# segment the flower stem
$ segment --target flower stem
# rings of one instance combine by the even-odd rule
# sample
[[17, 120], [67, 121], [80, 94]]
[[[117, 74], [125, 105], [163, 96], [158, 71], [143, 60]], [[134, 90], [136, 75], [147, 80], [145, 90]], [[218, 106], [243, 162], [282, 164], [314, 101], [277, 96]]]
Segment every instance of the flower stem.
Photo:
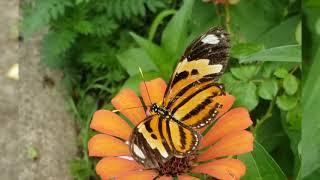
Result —
[[172, 15], [176, 13], [176, 10], [172, 9], [168, 9], [170, 10], [165, 10], [158, 14], [155, 19], [152, 23], [151, 27], [148, 34], [148, 40], [152, 41], [154, 37], [159, 25], [164, 21], [162, 20], [168, 16]]
[[229, 5], [227, 2], [224, 6], [225, 12], [225, 25], [228, 33], [231, 34], [230, 21], [231, 21], [230, 10]]
[[275, 96], [270, 103], [266, 113], [264, 115], [261, 119], [257, 121], [256, 125], [253, 129], [253, 133], [255, 137], [257, 132], [257, 131], [264, 122], [265, 124], [266, 120], [268, 120], [271, 116], [272, 118], [272, 112], [275, 105], [276, 97], [277, 96]]

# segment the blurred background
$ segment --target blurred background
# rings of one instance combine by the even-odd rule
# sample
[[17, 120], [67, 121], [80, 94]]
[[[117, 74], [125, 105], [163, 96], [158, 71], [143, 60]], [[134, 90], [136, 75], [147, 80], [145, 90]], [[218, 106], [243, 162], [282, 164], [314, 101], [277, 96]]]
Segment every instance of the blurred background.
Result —
[[256, 146], [252, 153], [239, 156], [247, 165], [247, 175], [242, 179], [317, 179], [320, 175], [320, 158], [319, 93], [320, 79], [318, 74], [319, 60], [320, 10], [320, 2], [316, 0], [227, 0], [19, 0], [6, 1], [0, 0], [0, 25], [1, 29], [0, 42], [1, 49], [0, 60], [0, 112], [2, 113], [0, 131], [1, 154], [0, 163], [0, 179], [98, 179], [94, 169], [97, 159], [87, 157], [87, 141], [95, 133], [88, 128], [92, 114], [97, 109], [112, 109], [110, 101], [121, 88], [128, 87], [138, 92], [138, 84], [141, 80], [138, 67], [142, 69], [147, 80], [159, 77], [168, 80], [177, 61], [188, 44], [203, 32], [214, 26], [224, 26], [229, 33], [232, 45], [228, 70], [220, 81], [226, 85], [226, 90], [237, 97], [235, 106], [247, 106], [255, 125], [250, 129], [255, 134]]

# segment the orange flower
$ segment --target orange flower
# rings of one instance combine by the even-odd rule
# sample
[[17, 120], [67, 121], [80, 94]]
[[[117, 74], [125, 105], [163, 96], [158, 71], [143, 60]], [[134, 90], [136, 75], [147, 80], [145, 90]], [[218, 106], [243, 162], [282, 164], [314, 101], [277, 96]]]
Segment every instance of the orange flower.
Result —
[[[240, 160], [232, 158], [232, 156], [243, 154], [253, 150], [253, 137], [251, 133], [246, 130], [252, 123], [247, 109], [239, 107], [239, 108], [230, 109], [235, 99], [232, 95], [227, 94], [223, 96], [216, 97], [217, 101], [224, 105], [217, 116], [217, 119], [214, 125], [203, 137], [200, 144], [196, 159], [189, 171], [190, 174], [182, 174], [178, 175], [178, 180], [199, 179], [190, 175], [200, 173], [209, 175], [219, 179], [238, 179], [245, 174], [246, 167]], [[132, 158], [130, 154], [128, 143], [129, 138], [132, 131], [132, 127], [116, 113], [108, 110], [99, 110], [94, 113], [90, 127], [95, 130], [101, 133], [94, 136], [89, 140], [88, 144], [89, 156], [104, 157], [96, 164], [96, 173], [103, 179], [108, 179], [112, 178], [129, 180], [144, 179], [152, 179], [158, 176], [158, 172], [155, 170], [146, 169]], [[143, 108], [139, 97], [130, 89], [123, 89], [117, 96], [112, 99], [113, 106], [118, 110], [135, 125], [141, 122], [147, 115]], [[144, 84], [140, 83], [140, 89], [142, 97], [146, 105], [151, 105], [147, 94], [148, 92], [152, 102], [161, 102], [166, 88], [165, 82], [162, 79], [158, 78], [145, 83], [149, 91], [147, 92]], [[171, 177], [163, 176], [159, 179], [174, 179]], [[201, 133], [204, 129], [199, 130]]]

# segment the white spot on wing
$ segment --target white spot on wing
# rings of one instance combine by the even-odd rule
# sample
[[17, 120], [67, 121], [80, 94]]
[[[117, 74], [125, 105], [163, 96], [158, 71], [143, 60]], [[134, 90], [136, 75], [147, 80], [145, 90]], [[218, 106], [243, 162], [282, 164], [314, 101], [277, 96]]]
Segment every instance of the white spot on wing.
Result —
[[218, 44], [220, 41], [218, 37], [213, 34], [210, 34], [208, 35], [201, 40], [201, 42], [208, 44]]
[[135, 144], [133, 144], [133, 150], [136, 155], [140, 158], [145, 159], [145, 156], [141, 149]]
[[223, 65], [219, 64], [214, 64], [216, 65], [212, 65], [213, 71], [213, 73], [217, 73], [221, 72], [221, 71], [223, 67]]

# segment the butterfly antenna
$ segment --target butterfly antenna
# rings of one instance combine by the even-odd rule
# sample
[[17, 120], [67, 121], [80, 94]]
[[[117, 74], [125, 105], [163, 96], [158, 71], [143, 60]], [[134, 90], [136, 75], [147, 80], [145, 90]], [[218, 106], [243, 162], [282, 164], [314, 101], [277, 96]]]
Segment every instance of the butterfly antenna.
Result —
[[139, 66], [139, 70], [144, 83], [144, 85], [146, 89], [147, 94], [151, 105], [152, 102], [148, 91], [148, 90], [144, 76], [141, 68]]
[[112, 112], [117, 113], [115, 112], [120, 112], [121, 110], [125, 110], [138, 108], [142, 108], [144, 106], [139, 106], [141, 107], [134, 107], [126, 108], [118, 110], [119, 109], [112, 110]]

